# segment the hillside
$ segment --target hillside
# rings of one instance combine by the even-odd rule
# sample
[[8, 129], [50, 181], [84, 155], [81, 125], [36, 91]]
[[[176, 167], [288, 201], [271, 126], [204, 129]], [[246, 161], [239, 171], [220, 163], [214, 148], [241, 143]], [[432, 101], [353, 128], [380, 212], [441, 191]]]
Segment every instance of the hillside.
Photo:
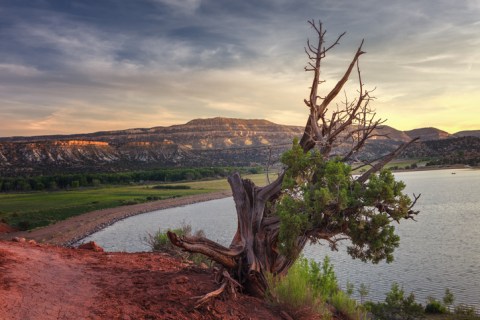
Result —
[[436, 164], [440, 165], [449, 164], [467, 164], [472, 166], [476, 166], [480, 165], [480, 138], [470, 136], [438, 140], [421, 141], [411, 146], [404, 152], [403, 157], [408, 158], [427, 158], [432, 159], [430, 164]]
[[480, 138], [480, 130], [467, 130], [465, 131], [461, 131], [454, 134], [453, 136], [458, 137], [465, 137], [467, 136], [476, 137]]
[[[270, 157], [272, 162], [278, 161], [279, 155], [290, 146], [294, 137], [300, 137], [304, 127], [281, 125], [264, 120], [251, 120], [220, 118], [193, 120], [183, 125], [176, 125], [168, 127], [140, 128], [115, 131], [106, 131], [87, 134], [0, 138], [0, 173], [10, 176], [24, 174], [44, 174], [60, 172], [107, 171], [114, 171], [160, 167], [188, 166], [192, 167], [205, 166], [240, 166], [265, 165]], [[368, 145], [365, 152], [371, 156], [389, 149], [393, 146], [408, 139], [404, 134], [390, 127], [385, 127], [388, 134], [399, 139], [391, 141], [382, 135]]]
[[[294, 137], [300, 137], [303, 132], [303, 127], [276, 124], [266, 120], [253, 120], [221, 118], [195, 119], [185, 124], [166, 127], [140, 128], [114, 131], [105, 131], [83, 134], [0, 138], [0, 174], [4, 176], [32, 175], [71, 172], [104, 172], [167, 167], [247, 166], [258, 165], [265, 166], [270, 159], [270, 163], [278, 161], [280, 154], [290, 146]], [[375, 136], [368, 142], [358, 159], [373, 159], [392, 150], [401, 143], [409, 140], [413, 137], [420, 136], [422, 141], [446, 139], [452, 135], [434, 128], [423, 128], [403, 132], [387, 126], [383, 126], [375, 132]], [[339, 155], [349, 145], [345, 144], [337, 147]]]
[[446, 139], [452, 136], [447, 132], [435, 128], [429, 127], [427, 128], [420, 128], [407, 131], [404, 131], [406, 135], [412, 139], [416, 137], [421, 137], [419, 138], [423, 141]]
[[110, 171], [156, 167], [193, 166], [246, 166], [265, 163], [269, 152], [267, 147], [272, 147], [274, 155], [278, 155], [290, 145], [294, 136], [299, 136], [303, 130], [299, 127], [278, 125], [265, 120], [249, 120], [218, 118], [193, 120], [183, 125], [176, 125], [168, 127], [143, 128], [59, 136], [17, 137], [0, 139], [0, 171], [5, 174], [38, 173], [64, 171], [77, 172], [87, 169], [91, 171]]
[[58, 247], [31, 243], [17, 243], [9, 241], [0, 241], [0, 319], [139, 319], [173, 319], [177, 320], [196, 319], [283, 319], [278, 311], [274, 311], [263, 300], [239, 294], [235, 300], [217, 300], [197, 309], [193, 308], [197, 297], [217, 289], [211, 271], [171, 257], [165, 254], [153, 253], [109, 253]]

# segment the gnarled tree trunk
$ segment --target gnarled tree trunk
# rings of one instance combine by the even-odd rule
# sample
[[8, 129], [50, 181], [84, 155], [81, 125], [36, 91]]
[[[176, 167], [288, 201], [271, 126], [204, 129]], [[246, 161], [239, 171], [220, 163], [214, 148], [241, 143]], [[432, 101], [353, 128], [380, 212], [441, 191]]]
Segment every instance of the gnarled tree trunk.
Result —
[[[234, 238], [228, 248], [219, 245], [205, 238], [189, 237], [180, 238], [175, 233], [169, 232], [169, 237], [172, 243], [189, 251], [202, 253], [218, 263], [242, 286], [244, 291], [255, 296], [263, 296], [267, 287], [265, 276], [266, 272], [278, 275], [285, 274], [296, 259], [292, 257], [287, 258], [279, 252], [277, 245], [280, 225], [280, 219], [269, 211], [268, 204], [273, 204], [280, 194], [283, 175], [279, 176], [274, 182], [264, 187], [257, 187], [250, 179], [243, 179], [236, 173], [228, 178], [232, 191], [237, 213], [238, 225]], [[307, 242], [307, 236], [298, 237], [297, 244], [299, 254]]]

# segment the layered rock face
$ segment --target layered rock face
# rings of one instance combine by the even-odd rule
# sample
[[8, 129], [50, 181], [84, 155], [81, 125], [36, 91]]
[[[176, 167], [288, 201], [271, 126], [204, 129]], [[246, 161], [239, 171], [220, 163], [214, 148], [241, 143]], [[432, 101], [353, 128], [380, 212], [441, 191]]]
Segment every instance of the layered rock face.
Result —
[[[276, 124], [265, 120], [253, 120], [222, 118], [195, 119], [185, 124], [166, 127], [142, 128], [113, 131], [106, 131], [87, 134], [0, 138], [0, 175], [11, 176], [22, 174], [47, 174], [59, 172], [81, 172], [114, 171], [182, 166], [196, 167], [219, 166], [248, 166], [257, 165], [264, 166], [268, 163], [278, 162], [279, 156], [290, 147], [293, 139], [302, 135], [303, 127]], [[425, 140], [446, 138], [450, 134], [433, 128], [418, 129], [404, 132], [387, 126], [381, 126], [356, 159], [373, 159], [392, 150], [401, 143], [409, 140], [415, 135], [420, 135]], [[339, 154], [350, 147], [347, 142], [337, 147]], [[424, 154], [419, 151], [414, 154]]]
[[302, 127], [280, 125], [264, 120], [251, 120], [214, 118], [192, 120], [186, 124], [167, 127], [142, 128], [117, 131], [107, 131], [80, 135], [0, 138], [0, 169], [2, 173], [39, 172], [63, 170], [68, 171], [79, 171], [87, 169], [93, 171], [109, 169], [113, 170], [173, 166], [245, 166], [265, 164], [269, 156], [278, 159], [278, 155], [289, 147], [294, 137], [302, 135]]

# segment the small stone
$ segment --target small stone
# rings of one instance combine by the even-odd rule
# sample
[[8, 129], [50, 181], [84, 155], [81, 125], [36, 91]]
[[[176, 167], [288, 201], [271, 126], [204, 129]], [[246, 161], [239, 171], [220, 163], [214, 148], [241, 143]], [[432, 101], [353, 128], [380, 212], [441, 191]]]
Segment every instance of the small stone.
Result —
[[91, 250], [97, 252], [104, 252], [104, 249], [98, 245], [93, 241], [90, 241], [90, 242], [82, 244], [79, 247], [78, 245], [78, 249], [89, 250]]
[[29, 240], [28, 243], [28, 244], [32, 245], [36, 245], [38, 243], [36, 241], [32, 239], [33, 240]]
[[22, 237], [14, 237], [12, 240], [12, 241], [21, 243], [25, 243], [26, 241], [26, 239]]
[[180, 276], [174, 279], [174, 283], [179, 284], [187, 283], [189, 280], [190, 279], [186, 276]]

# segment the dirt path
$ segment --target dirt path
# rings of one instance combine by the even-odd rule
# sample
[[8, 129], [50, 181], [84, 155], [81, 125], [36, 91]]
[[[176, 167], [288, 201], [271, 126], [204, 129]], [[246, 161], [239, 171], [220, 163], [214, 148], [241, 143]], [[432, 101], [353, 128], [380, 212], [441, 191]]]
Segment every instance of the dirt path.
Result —
[[178, 206], [182, 206], [194, 203], [223, 198], [231, 195], [231, 192], [219, 192], [215, 193], [204, 194], [161, 200], [134, 205], [98, 210], [83, 214], [61, 221], [49, 226], [28, 231], [9, 233], [0, 233], [0, 239], [9, 240], [15, 237], [21, 237], [34, 240], [38, 242], [45, 243], [68, 246], [81, 239], [124, 218], [139, 214]]
[[0, 241], [0, 319], [18, 320], [81, 319], [175, 319], [179, 320], [196, 319], [281, 319], [262, 300], [242, 295], [233, 300], [216, 300], [198, 309], [194, 309], [195, 297], [215, 290], [217, 285], [213, 281], [211, 272], [159, 253], [106, 253], [44, 245]]
[[[62, 263], [67, 256], [61, 256], [58, 252], [52, 251], [47, 258], [43, 252], [32, 247], [26, 246], [9, 246], [8, 250], [6, 244], [0, 243], [0, 267], [1, 271], [0, 300], [0, 319], [19, 319], [66, 318], [66, 314], [71, 318], [83, 319], [88, 315], [87, 311], [95, 302], [97, 293], [84, 276], [86, 267], [78, 263], [78, 259], [72, 259], [69, 264]], [[62, 303], [56, 303], [51, 299], [60, 299]]]

